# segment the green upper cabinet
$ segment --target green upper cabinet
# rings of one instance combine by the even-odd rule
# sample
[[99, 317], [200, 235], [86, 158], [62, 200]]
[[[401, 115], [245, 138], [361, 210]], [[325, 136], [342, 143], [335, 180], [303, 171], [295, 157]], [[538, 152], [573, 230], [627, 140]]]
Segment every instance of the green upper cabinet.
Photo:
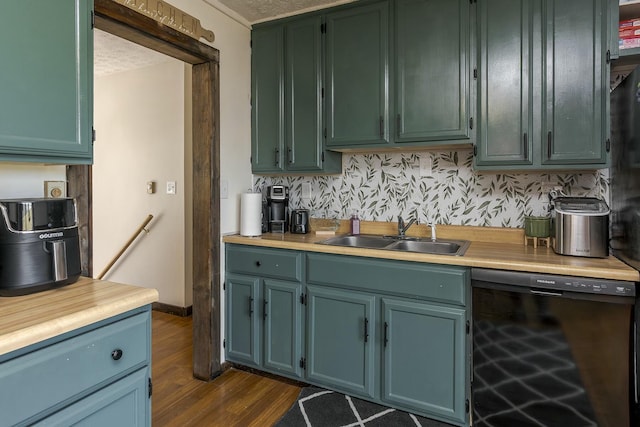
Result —
[[546, 0], [543, 4], [543, 40], [544, 52], [543, 65], [544, 107], [543, 128], [546, 141], [542, 148], [542, 164], [593, 164], [602, 165], [606, 162], [607, 118], [609, 99], [609, 66], [607, 57], [608, 41], [608, 0]]
[[321, 21], [320, 17], [314, 17], [293, 22], [286, 26], [286, 61], [285, 80], [287, 85], [285, 90], [286, 100], [286, 142], [287, 148], [286, 157], [287, 169], [296, 171], [317, 170], [322, 170], [323, 127], [322, 114], [322, 74]]
[[259, 27], [252, 32], [252, 169], [254, 173], [338, 173], [341, 169], [341, 158], [338, 153], [324, 152], [322, 86], [322, 48], [321, 17], [315, 16], [306, 18], [294, 20], [289, 23]]
[[327, 146], [332, 147], [383, 144], [389, 144], [389, 5], [387, 1], [336, 11], [326, 15], [326, 110]]
[[470, 1], [464, 0], [395, 0], [395, 7], [395, 129], [395, 142], [410, 143], [430, 141], [470, 139], [470, 75], [469, 71], [470, 55], [470, 31], [469, 27]]
[[282, 26], [256, 28], [252, 33], [252, 156], [252, 169], [253, 173], [284, 171], [284, 165], [282, 159], [284, 147], [284, 30]]
[[55, 2], [32, 0], [7, 0], [2, 3], [3, 24], [0, 30], [0, 50], [4, 59], [0, 76], [0, 86], [2, 93], [0, 104], [0, 161], [14, 161], [80, 164], [92, 163], [93, 52], [93, 36], [91, 25], [93, 2], [84, 0], [60, 0]]
[[478, 0], [477, 15], [478, 49], [478, 107], [479, 123], [475, 162], [477, 169], [549, 169], [606, 168], [609, 160], [608, 149], [609, 76], [610, 14], [614, 10], [609, 0]]
[[536, 2], [529, 0], [479, 0], [477, 12], [477, 27], [479, 48], [478, 69], [478, 147], [476, 155], [476, 165], [532, 165], [531, 146], [533, 119], [532, 92], [533, 72], [531, 59], [533, 55], [533, 7]]

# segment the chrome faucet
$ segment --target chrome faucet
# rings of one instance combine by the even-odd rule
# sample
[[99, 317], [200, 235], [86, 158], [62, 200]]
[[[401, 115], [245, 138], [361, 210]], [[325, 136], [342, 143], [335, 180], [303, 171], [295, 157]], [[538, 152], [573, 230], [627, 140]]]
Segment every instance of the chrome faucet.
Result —
[[409, 223], [405, 225], [403, 218], [399, 215], [398, 218], [398, 237], [402, 238], [405, 237], [405, 232], [415, 223], [417, 223], [417, 216], [411, 219]]
[[437, 240], [436, 235], [436, 223], [434, 222], [430, 222], [432, 223], [427, 223], [427, 227], [428, 225], [431, 229], [431, 240], [435, 242]]

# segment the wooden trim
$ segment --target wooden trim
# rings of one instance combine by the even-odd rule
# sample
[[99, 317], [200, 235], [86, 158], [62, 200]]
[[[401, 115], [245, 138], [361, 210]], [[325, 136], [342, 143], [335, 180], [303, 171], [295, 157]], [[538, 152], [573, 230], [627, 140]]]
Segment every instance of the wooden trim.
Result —
[[[205, 380], [211, 380], [220, 374], [221, 325], [220, 304], [220, 221], [219, 182], [220, 171], [219, 160], [220, 151], [219, 130], [220, 115], [219, 110], [219, 50], [202, 43], [111, 0], [95, 0], [95, 27], [151, 49], [192, 64], [193, 82], [192, 106], [193, 110], [193, 250], [193, 341], [194, 377]], [[81, 214], [84, 222], [90, 226], [91, 216], [90, 166], [78, 173], [68, 173], [70, 189], [78, 187], [78, 192], [73, 194], [82, 201]], [[82, 247], [84, 259], [89, 260], [89, 272], [91, 268], [91, 255], [92, 237], [89, 229]]]
[[152, 310], [158, 311], [163, 313], [175, 315], [181, 317], [187, 317], [192, 315], [192, 306], [185, 307], [181, 307], [163, 303], [158, 302], [154, 302], [152, 305]]
[[92, 230], [93, 232], [92, 219], [92, 195], [91, 191], [92, 183], [92, 173], [91, 166], [85, 165], [68, 165], [66, 172], [68, 184], [67, 191], [69, 197], [75, 198], [76, 204], [81, 257], [81, 276], [93, 277]]

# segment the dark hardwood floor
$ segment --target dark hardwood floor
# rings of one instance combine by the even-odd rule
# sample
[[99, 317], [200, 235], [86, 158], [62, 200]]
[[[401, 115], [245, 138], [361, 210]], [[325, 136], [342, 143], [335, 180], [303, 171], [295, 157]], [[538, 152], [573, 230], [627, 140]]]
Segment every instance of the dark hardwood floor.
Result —
[[152, 343], [152, 377], [153, 381], [152, 416], [153, 426], [271, 426], [286, 412], [295, 401], [300, 391], [300, 387], [263, 376], [235, 369], [229, 369], [213, 381], [205, 382], [192, 378], [192, 317], [180, 317], [153, 310]]

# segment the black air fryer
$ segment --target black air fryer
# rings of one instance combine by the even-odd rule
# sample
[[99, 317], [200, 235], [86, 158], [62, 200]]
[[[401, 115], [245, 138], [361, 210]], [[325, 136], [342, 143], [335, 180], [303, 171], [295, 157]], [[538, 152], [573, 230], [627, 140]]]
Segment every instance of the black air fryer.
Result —
[[75, 203], [70, 197], [61, 199], [24, 199], [0, 200], [0, 296], [15, 296], [29, 294], [73, 283], [80, 277], [81, 270], [79, 242]]

